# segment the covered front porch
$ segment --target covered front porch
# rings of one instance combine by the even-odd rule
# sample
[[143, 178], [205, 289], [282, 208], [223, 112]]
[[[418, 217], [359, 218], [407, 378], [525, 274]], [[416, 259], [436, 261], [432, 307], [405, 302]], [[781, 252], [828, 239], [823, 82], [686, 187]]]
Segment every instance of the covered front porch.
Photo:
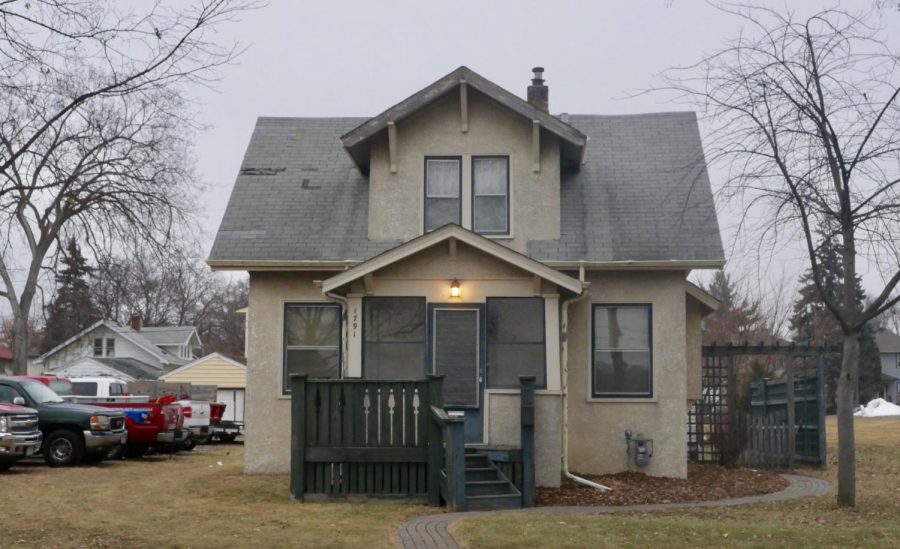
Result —
[[[348, 414], [351, 407], [368, 410], [366, 420], [382, 423], [359, 423], [356, 427], [387, 436], [388, 419], [399, 421], [393, 438], [352, 440], [353, 455], [363, 461], [393, 455], [397, 462], [422, 463], [426, 470], [434, 466], [422, 461], [429, 440], [418, 429], [438, 424], [443, 435], [438, 444], [449, 449], [450, 443], [469, 450], [468, 462], [483, 460], [513, 482], [531, 467], [538, 485], [559, 485], [561, 442], [560, 303], [581, 293], [583, 283], [496, 242], [449, 224], [318, 283], [328, 303], [285, 305], [285, 336], [289, 341], [296, 332], [297, 346], [286, 340], [286, 388], [292, 393], [294, 411], [298, 405], [292, 374], [306, 374], [305, 414]], [[315, 331], [316, 319], [329, 314], [342, 314], [338, 352], [327, 353], [315, 345], [303, 345]], [[364, 451], [411, 434], [423, 436], [420, 451]], [[530, 464], [521, 443], [526, 422], [538, 444]], [[421, 482], [409, 483], [407, 493], [425, 490]], [[524, 392], [529, 392], [528, 417], [523, 421]], [[339, 493], [352, 478], [341, 476], [337, 485]], [[326, 389], [322, 378], [339, 379]], [[292, 426], [310, 425], [308, 416]], [[292, 472], [299, 458], [292, 450]], [[425, 423], [407, 423], [414, 419], [430, 419]], [[522, 377], [531, 381], [526, 390]], [[409, 414], [400, 422], [400, 413]]]

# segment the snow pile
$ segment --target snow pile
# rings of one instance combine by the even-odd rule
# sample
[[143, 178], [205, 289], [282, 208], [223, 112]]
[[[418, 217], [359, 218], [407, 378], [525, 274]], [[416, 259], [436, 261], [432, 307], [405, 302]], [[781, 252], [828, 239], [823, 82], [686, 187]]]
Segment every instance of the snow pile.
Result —
[[893, 416], [900, 417], [900, 406], [889, 402], [881, 398], [876, 398], [868, 403], [866, 406], [858, 408], [854, 415], [857, 417], [889, 417]]

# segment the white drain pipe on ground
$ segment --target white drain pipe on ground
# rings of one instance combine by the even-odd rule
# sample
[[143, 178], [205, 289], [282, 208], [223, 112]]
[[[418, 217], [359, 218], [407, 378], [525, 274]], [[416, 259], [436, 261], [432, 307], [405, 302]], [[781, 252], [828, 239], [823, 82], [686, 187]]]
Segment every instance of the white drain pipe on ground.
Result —
[[[579, 484], [606, 491], [613, 490], [608, 487], [570, 473], [568, 466], [568, 343], [568, 308], [571, 303], [576, 303], [588, 297], [588, 291], [584, 287], [579, 295], [563, 301], [562, 306], [562, 332], [561, 371], [563, 427], [562, 434], [562, 472], [565, 477]], [[585, 279], [583, 266], [579, 271], [579, 278], [584, 286]]]

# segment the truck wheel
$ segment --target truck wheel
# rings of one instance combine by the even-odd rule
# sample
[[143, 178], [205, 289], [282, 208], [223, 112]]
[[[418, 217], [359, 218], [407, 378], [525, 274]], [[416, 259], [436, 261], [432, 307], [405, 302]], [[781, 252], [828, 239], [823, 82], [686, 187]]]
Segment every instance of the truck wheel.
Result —
[[220, 441], [224, 443], [230, 443], [234, 442], [237, 437], [237, 434], [229, 433], [219, 433], [218, 436]]
[[10, 469], [14, 462], [12, 461], [0, 461], [0, 473], [4, 472]]
[[73, 431], [64, 429], [52, 432], [47, 438], [44, 443], [44, 458], [46, 463], [51, 467], [61, 467], [77, 465], [81, 462], [84, 454], [84, 441], [82, 435]]
[[182, 443], [182, 450], [187, 451], [192, 451], [196, 447], [197, 443], [197, 439], [191, 437]]

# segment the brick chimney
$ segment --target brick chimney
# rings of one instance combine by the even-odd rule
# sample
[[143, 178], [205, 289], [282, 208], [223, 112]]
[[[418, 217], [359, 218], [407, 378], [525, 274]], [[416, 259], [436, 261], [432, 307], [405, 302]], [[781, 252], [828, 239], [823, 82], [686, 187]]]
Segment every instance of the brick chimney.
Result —
[[132, 313], [130, 321], [131, 328], [135, 331], [140, 331], [142, 326], [142, 315], [139, 313]]
[[549, 112], [549, 99], [548, 88], [544, 83], [543, 75], [544, 67], [533, 67], [533, 73], [532, 84], [527, 89], [527, 102], [534, 107], [545, 112]]

